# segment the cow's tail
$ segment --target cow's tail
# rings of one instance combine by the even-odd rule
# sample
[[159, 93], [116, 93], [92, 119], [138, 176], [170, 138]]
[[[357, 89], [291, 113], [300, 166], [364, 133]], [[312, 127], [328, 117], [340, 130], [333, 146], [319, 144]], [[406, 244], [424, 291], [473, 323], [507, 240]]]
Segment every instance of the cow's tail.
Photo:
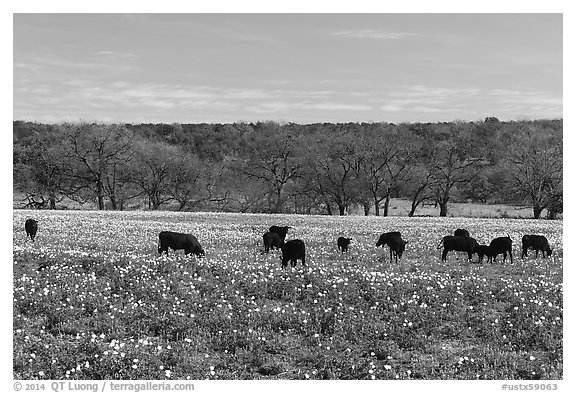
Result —
[[437, 246], [437, 250], [438, 249], [442, 248], [444, 239], [443, 238]]

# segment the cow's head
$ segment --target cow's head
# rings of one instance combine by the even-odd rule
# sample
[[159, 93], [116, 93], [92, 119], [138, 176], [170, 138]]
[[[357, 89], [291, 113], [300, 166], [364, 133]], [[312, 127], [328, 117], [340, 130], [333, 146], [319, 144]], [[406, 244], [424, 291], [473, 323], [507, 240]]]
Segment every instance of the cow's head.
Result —
[[402, 254], [405, 250], [406, 244], [408, 244], [408, 241], [402, 240], [401, 241], [401, 245], [400, 249], [398, 253], [401, 258]]

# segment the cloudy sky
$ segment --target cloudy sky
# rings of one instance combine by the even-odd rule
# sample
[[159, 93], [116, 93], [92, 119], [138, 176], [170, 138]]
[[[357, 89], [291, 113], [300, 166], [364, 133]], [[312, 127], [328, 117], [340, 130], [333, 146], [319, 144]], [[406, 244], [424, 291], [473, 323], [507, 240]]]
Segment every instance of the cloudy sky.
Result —
[[480, 120], [489, 115], [504, 119], [562, 118], [562, 14], [13, 14], [13, 120], [53, 122], [74, 120], [116, 122], [221, 122], [275, 120], [301, 123], [363, 121], [410, 122], [465, 120]]

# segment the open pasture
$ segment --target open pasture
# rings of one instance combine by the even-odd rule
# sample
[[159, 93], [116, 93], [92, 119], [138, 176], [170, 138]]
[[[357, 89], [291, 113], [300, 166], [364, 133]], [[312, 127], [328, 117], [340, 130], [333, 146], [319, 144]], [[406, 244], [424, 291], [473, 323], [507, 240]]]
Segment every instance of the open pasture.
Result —
[[[561, 379], [563, 345], [562, 222], [540, 220], [272, 215], [158, 212], [36, 211], [13, 211], [13, 277], [14, 379], [497, 379]], [[511, 235], [514, 263], [468, 264], [465, 254], [448, 253], [448, 261], [442, 264], [437, 246], [442, 236], [451, 234], [457, 228], [467, 228], [480, 244], [488, 244], [493, 237]], [[301, 238], [306, 244], [308, 266], [281, 270], [278, 250], [263, 255], [262, 234], [273, 224], [293, 226], [286, 239]], [[158, 234], [162, 229], [194, 234], [206, 251], [206, 258], [185, 257], [182, 250], [158, 256]], [[553, 248], [552, 258], [520, 259], [522, 234], [544, 234]], [[381, 232], [399, 230], [408, 244], [400, 264], [390, 264], [388, 250], [374, 247]], [[24, 223], [29, 216], [38, 220], [38, 233], [34, 243], [25, 238]], [[353, 237], [349, 253], [339, 253], [336, 243], [337, 236]]]

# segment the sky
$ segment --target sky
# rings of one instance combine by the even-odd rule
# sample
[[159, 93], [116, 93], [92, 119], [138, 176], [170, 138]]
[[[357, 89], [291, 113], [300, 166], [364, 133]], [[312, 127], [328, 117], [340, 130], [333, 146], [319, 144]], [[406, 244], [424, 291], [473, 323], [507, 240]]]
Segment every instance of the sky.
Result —
[[146, 123], [252, 122], [267, 120], [302, 123], [327, 122], [398, 122], [476, 121], [491, 116], [506, 120], [563, 118], [563, 17], [561, 13], [436, 14], [348, 13], [281, 14], [252, 13], [238, 14], [115, 14], [111, 13], [45, 14], [14, 13], [13, 18], [13, 119], [43, 122], [82, 121]]

